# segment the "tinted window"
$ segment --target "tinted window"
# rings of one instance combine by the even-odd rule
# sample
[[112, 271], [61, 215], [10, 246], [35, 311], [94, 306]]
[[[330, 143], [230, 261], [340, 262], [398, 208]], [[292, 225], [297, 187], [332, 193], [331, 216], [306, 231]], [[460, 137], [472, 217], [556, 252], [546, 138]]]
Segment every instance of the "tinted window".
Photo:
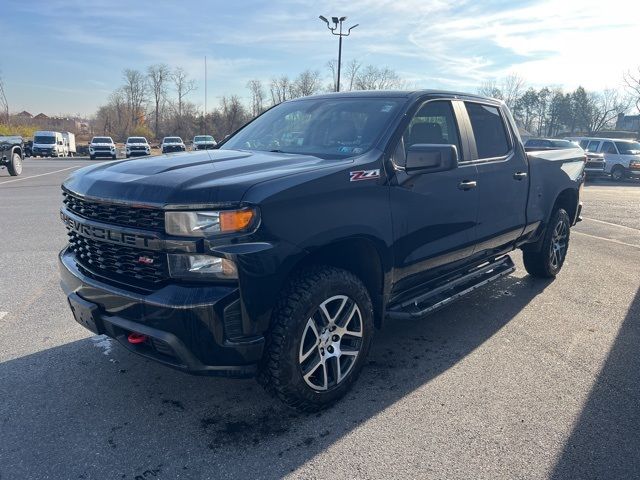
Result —
[[600, 142], [601, 141], [590, 141], [586, 149], [589, 152], [597, 152]]
[[538, 139], [529, 139], [525, 144], [526, 147], [550, 147], [550, 142], [546, 140]]
[[585, 149], [586, 151], [589, 141], [587, 140], [581, 140], [579, 144], [581, 148]]
[[411, 145], [418, 144], [426, 144], [455, 145], [460, 153], [460, 146], [459, 137], [451, 104], [447, 101], [435, 101], [424, 104], [415, 115], [403, 135], [403, 141], [405, 148], [405, 155]]
[[617, 154], [617, 151], [613, 143], [614, 142], [604, 142], [602, 146], [601, 152], [603, 153], [612, 154]]
[[505, 156], [510, 151], [510, 146], [505, 126], [498, 108], [491, 106], [474, 103], [465, 103], [472, 127], [476, 143], [479, 159], [493, 158]]
[[553, 140], [550, 142], [554, 148], [561, 149], [565, 149], [576, 148], [578, 145], [575, 143], [570, 141], [564, 140]]
[[113, 140], [109, 137], [94, 137], [92, 141], [92, 143], [113, 143]]
[[615, 142], [616, 145], [620, 154], [625, 154], [636, 155], [640, 154], [640, 142]]
[[180, 137], [165, 137], [164, 142], [165, 143], [182, 143], [182, 141]]

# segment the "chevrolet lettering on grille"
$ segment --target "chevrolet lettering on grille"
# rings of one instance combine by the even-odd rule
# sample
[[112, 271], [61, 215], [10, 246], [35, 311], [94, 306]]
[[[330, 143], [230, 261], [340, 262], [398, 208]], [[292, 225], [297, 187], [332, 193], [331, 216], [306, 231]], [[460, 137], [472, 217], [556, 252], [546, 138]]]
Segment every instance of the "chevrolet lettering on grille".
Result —
[[85, 237], [91, 238], [112, 243], [143, 248], [147, 248], [158, 249], [160, 240], [153, 237], [114, 230], [99, 226], [85, 223], [68, 215], [61, 211], [60, 214], [61, 219], [68, 229], [72, 230]]

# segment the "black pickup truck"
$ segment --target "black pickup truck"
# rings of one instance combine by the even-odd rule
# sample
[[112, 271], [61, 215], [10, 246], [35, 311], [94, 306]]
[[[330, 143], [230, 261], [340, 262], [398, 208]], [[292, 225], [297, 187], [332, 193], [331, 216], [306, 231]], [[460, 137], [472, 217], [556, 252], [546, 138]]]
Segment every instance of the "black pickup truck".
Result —
[[22, 172], [22, 164], [24, 157], [24, 144], [22, 136], [0, 136], [0, 167], [5, 166], [11, 176], [19, 176]]
[[435, 91], [328, 94], [285, 102], [265, 112], [212, 150], [95, 165], [76, 171], [62, 184], [63, 204], [60, 215], [69, 236], [69, 245], [59, 254], [62, 283], [76, 320], [96, 333], [111, 336], [136, 353], [189, 373], [255, 377], [290, 406], [310, 412], [328, 406], [346, 393], [362, 369], [376, 328], [393, 319], [418, 318], [515, 269], [508, 252], [522, 248], [526, 270], [532, 275], [549, 278], [558, 275], [567, 254], [570, 227], [579, 219], [585, 157], [580, 148], [526, 154], [508, 109], [496, 100], [465, 94]]

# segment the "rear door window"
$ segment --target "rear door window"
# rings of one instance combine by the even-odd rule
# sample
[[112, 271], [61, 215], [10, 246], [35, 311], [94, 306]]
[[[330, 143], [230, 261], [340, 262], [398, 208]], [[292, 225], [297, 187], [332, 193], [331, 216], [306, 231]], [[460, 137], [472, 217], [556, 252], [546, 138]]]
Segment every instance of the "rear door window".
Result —
[[466, 109], [469, 116], [475, 139], [478, 155], [478, 159], [487, 159], [503, 157], [507, 155], [511, 149], [511, 145], [500, 110], [496, 107], [477, 103], [470, 103], [465, 102]]

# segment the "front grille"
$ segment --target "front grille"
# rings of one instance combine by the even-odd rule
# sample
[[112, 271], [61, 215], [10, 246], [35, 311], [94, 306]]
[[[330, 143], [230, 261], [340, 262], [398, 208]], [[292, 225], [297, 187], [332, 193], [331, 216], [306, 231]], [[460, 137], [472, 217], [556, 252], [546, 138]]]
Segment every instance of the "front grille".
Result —
[[95, 146], [92, 148], [96, 151], [110, 151], [111, 149], [111, 147], [107, 146]]
[[135, 207], [111, 203], [106, 203], [83, 199], [63, 190], [63, 202], [68, 210], [84, 218], [121, 226], [164, 232], [164, 213], [161, 209], [139, 207]]
[[146, 149], [146, 147], [142, 146], [129, 146], [130, 150], [142, 151]]
[[[75, 254], [76, 262], [91, 273], [105, 276], [111, 279], [118, 280], [128, 283], [134, 282], [142, 286], [152, 288], [168, 279], [168, 272], [166, 262], [166, 254], [119, 245], [84, 237], [73, 230], [68, 229], [69, 243], [69, 249]], [[145, 263], [139, 262], [142, 257]]]
[[596, 169], [603, 169], [604, 165], [604, 163], [602, 162], [587, 162], [585, 168]]

